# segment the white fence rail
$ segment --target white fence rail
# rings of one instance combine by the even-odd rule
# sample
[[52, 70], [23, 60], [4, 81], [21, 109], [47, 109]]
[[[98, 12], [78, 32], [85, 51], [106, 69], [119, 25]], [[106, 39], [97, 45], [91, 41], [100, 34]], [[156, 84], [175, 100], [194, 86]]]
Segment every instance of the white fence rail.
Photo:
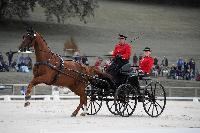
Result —
[[[32, 95], [30, 100], [37, 100], [52, 101], [68, 100], [76, 99], [79, 99], [79, 97], [75, 95], [64, 96], [54, 95]], [[3, 95], [1, 96], [0, 97], [0, 101], [5, 101], [7, 102], [15, 100], [25, 100], [25, 96], [21, 95]], [[200, 97], [166, 97], [167, 100], [178, 101], [189, 101], [198, 102], [200, 101]]]
[[[195, 101], [199, 101], [200, 97], [199, 95], [200, 89], [200, 87], [179, 87], [165, 86], [166, 90], [167, 90], [168, 94], [167, 100], [178, 100]], [[37, 88], [38, 87], [48, 86], [44, 84], [40, 84], [33, 88], [33, 90], [32, 99], [35, 100], [47, 100], [45, 101], [52, 100], [62, 100], [73, 99], [77, 99], [80, 97], [73, 95], [75, 94], [70, 92], [72, 91], [66, 90], [69, 91], [65, 94], [60, 95], [61, 93], [59, 92], [64, 90], [62, 89], [55, 89], [54, 86], [51, 86], [51, 95], [34, 95], [36, 94], [35, 91]], [[15, 88], [18, 87], [22, 87], [22, 86], [26, 87], [29, 85], [27, 84], [0, 84], [0, 89], [7, 87], [12, 90], [12, 95], [0, 95], [0, 100], [8, 101], [15, 100], [23, 100], [24, 98], [24, 96], [22, 95], [14, 95], [15, 93]], [[177, 97], [178, 96], [173, 97], [172, 92], [173, 94], [173, 89], [189, 89], [193, 90], [194, 93], [193, 96], [189, 97], [181, 97], [183, 96]]]

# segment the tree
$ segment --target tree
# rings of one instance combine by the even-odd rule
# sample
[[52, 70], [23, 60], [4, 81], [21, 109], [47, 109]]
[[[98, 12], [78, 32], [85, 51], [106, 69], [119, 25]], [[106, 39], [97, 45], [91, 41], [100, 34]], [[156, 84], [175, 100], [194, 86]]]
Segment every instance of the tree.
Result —
[[98, 5], [96, 0], [39, 0], [38, 4], [42, 6], [41, 7], [45, 8], [45, 14], [47, 18], [47, 21], [53, 21], [53, 17], [56, 17], [58, 23], [64, 23], [65, 19], [71, 17], [79, 17], [80, 19], [80, 21], [84, 21], [86, 24], [86, 17], [93, 16], [94, 16], [94, 9], [99, 6]]
[[53, 18], [56, 17], [58, 23], [64, 23], [65, 19], [71, 17], [79, 17], [82, 22], [83, 20], [86, 24], [86, 17], [93, 16], [94, 16], [94, 9], [98, 6], [96, 0], [0, 0], [0, 20], [2, 19], [9, 18], [18, 17], [21, 19], [22, 19], [29, 16], [29, 10], [33, 11], [36, 4], [37, 3], [42, 7], [45, 9], [46, 20], [49, 21], [53, 21]]
[[29, 16], [28, 11], [30, 10], [34, 11], [32, 10], [34, 9], [36, 0], [0, 0], [0, 20], [2, 19], [9, 18], [18, 17], [22, 20], [24, 18]]

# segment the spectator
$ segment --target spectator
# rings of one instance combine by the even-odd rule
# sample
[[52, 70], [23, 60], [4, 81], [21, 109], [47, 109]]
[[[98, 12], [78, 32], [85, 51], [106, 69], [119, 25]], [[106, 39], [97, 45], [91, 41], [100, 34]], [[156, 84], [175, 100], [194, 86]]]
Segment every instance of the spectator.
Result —
[[5, 61], [1, 61], [3, 62], [0, 62], [0, 71], [2, 72], [9, 71], [9, 67]]
[[28, 56], [24, 58], [25, 65], [27, 66], [29, 70], [32, 69], [32, 60], [29, 55], [28, 53]]
[[152, 73], [156, 79], [158, 76], [158, 69], [156, 69], [155, 65], [152, 70]]
[[84, 65], [89, 66], [88, 58], [84, 55], [86, 54], [84, 54], [81, 59], [81, 61]]
[[11, 51], [11, 49], [8, 53], [7, 51], [6, 54], [8, 57], [9, 66], [11, 66], [12, 61], [13, 57], [14, 54], [18, 52]]
[[182, 58], [183, 57], [180, 57], [177, 62], [177, 66], [179, 71], [183, 71], [182, 70], [184, 64], [184, 62]]
[[189, 67], [192, 80], [193, 79], [195, 78], [195, 62], [193, 58], [191, 58], [189, 62]]
[[168, 60], [164, 55], [163, 61], [162, 59], [162, 63], [164, 67], [168, 67]]
[[81, 59], [79, 51], [75, 51], [77, 52], [74, 52], [73, 58], [75, 59], [73, 60], [80, 63]]
[[186, 80], [190, 80], [190, 73], [189, 68], [189, 64], [187, 60], [185, 60], [184, 65], [184, 69], [183, 73], [184, 77]]
[[23, 66], [26, 66], [25, 61], [25, 57], [23, 56], [23, 52], [19, 58], [18, 65], [18, 71], [20, 72], [24, 71], [22, 69]]
[[154, 66], [158, 66], [158, 60], [156, 56], [154, 58]]
[[138, 64], [138, 58], [136, 54], [137, 53], [134, 53], [133, 60], [133, 66], [137, 66]]
[[170, 71], [169, 78], [176, 79], [176, 75], [177, 77], [176, 72], [177, 68], [176, 67], [173, 63], [170, 69]]
[[102, 65], [103, 59], [100, 57], [99, 56], [96, 60], [95, 65], [95, 67], [100, 68], [98, 69], [102, 70]]
[[141, 52], [139, 56], [139, 61], [143, 58], [143, 54]]
[[15, 60], [11, 63], [11, 67], [13, 71], [17, 70], [17, 59], [13, 59]]
[[0, 53], [0, 62], [2, 63], [4, 61], [3, 56], [1, 51]]

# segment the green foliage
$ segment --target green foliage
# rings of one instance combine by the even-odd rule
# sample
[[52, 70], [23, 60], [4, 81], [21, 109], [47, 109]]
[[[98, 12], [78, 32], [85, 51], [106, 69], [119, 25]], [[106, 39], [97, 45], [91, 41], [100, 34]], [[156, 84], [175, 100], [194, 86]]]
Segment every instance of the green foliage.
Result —
[[29, 16], [28, 11], [30, 8], [33, 12], [33, 8], [34, 10], [36, 0], [0, 0], [0, 19], [8, 18], [19, 17], [21, 19], [22, 19]]
[[59, 23], [64, 23], [65, 19], [71, 17], [79, 17], [82, 22], [83, 20], [86, 24], [86, 17], [93, 16], [94, 16], [94, 10], [97, 6], [97, 1], [95, 0], [39, 0], [38, 2], [41, 7], [45, 8], [45, 14], [47, 18], [47, 21], [52, 21], [54, 16], [55, 18], [56, 16], [58, 24]]
[[46, 20], [49, 21], [53, 21], [54, 16], [56, 19], [57, 17], [57, 22], [60, 23], [64, 23], [65, 19], [71, 17], [79, 17], [80, 19], [80, 21], [84, 21], [86, 24], [86, 17], [94, 16], [94, 9], [98, 6], [96, 0], [0, 0], [0, 19], [9, 18], [18, 17], [21, 19], [22, 19], [29, 16], [29, 10], [34, 11], [34, 7], [35, 7], [37, 3], [42, 7], [45, 9]]

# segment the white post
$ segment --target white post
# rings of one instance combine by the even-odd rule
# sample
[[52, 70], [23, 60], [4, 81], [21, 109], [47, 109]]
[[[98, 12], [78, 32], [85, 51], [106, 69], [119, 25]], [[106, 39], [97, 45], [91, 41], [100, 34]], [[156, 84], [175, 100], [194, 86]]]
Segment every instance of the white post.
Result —
[[199, 102], [199, 98], [198, 97], [194, 97], [193, 100], [193, 102], [198, 103]]
[[5, 95], [4, 97], [4, 101], [8, 102], [11, 101], [11, 100], [9, 95]]

